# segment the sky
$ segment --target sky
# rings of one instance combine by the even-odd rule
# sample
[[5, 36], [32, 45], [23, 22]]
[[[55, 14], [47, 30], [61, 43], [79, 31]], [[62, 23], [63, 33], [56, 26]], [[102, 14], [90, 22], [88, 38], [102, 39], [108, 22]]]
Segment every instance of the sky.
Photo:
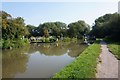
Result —
[[113, 2], [107, 2], [109, 1], [103, 2], [93, 2], [95, 1], [91, 2], [7, 2], [3, 1], [2, 4], [2, 10], [3, 10], [10, 14], [14, 17], [23, 17], [25, 19], [25, 23], [28, 24], [34, 25], [37, 26], [40, 24], [44, 23], [45, 22], [51, 22], [60, 21], [65, 23], [68, 24], [72, 22], [75, 22], [79, 20], [83, 20], [90, 25], [92, 25], [93, 24], [95, 19], [107, 13], [114, 13], [118, 11], [118, 3], [117, 1]]
[[118, 2], [120, 0], [0, 0], [3, 2], [113, 2], [117, 1]]

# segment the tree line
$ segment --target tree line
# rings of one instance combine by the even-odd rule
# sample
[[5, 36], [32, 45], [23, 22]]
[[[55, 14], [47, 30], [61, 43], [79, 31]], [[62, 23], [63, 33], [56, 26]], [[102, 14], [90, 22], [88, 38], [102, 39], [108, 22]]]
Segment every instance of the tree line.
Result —
[[89, 33], [90, 29], [90, 26], [88, 24], [81, 20], [78, 21], [73, 23], [71, 23], [68, 25], [64, 24], [66, 23], [60, 22], [48, 22], [41, 24], [37, 27], [36, 27], [32, 25], [27, 25], [28, 30], [30, 33], [29, 37], [32, 36], [42, 36], [46, 37], [46, 38], [50, 36], [54, 36], [58, 38], [63, 37], [67, 37], [74, 38], [72, 37], [78, 38], [79, 38], [79, 39], [83, 37], [83, 35]]
[[[43, 37], [47, 38], [51, 36], [53, 36], [59, 39], [59, 38], [64, 37], [75, 38], [82, 39], [86, 34], [90, 36], [95, 36], [97, 38], [105, 38], [105, 37], [119, 41], [120, 41], [120, 36], [119, 38], [120, 30], [120, 14], [116, 13], [110, 14], [106, 14], [102, 16], [101, 16], [95, 20], [95, 24], [92, 26], [92, 30], [90, 32], [90, 27], [85, 21], [81, 20], [77, 21], [78, 22], [73, 22], [67, 25], [66, 23], [57, 21], [55, 22], [46, 22], [38, 26], [30, 25], [26, 25], [23, 18], [21, 17], [17, 17], [15, 18], [11, 16], [11, 15], [4, 11], [0, 11], [0, 20], [1, 18], [0, 25], [0, 33], [2, 33], [2, 36], [0, 35], [2, 38], [2, 42], [3, 46], [7, 46], [10, 45], [14, 46], [15, 44], [15, 43], [21, 42], [25, 42], [21, 40], [24, 38], [29, 38], [33, 36], [34, 37]], [[28, 42], [28, 40], [24, 41], [27, 42]], [[12, 44], [10, 44], [10, 43], [14, 43]], [[18, 43], [20, 44], [22, 43]]]
[[75, 37], [80, 38], [80, 36], [84, 36], [83, 35], [88, 33], [90, 30], [90, 26], [86, 23], [84, 22], [86, 21], [79, 20], [79, 21], [68, 24], [68, 25], [62, 22], [46, 22], [42, 24], [38, 25], [40, 26], [29, 25], [25, 25], [24, 20], [22, 17], [13, 18], [11, 15], [4, 11], [2, 11], [1, 10], [0, 15], [2, 15], [2, 38], [4, 39], [8, 39], [8, 38], [12, 39], [17, 38], [21, 38], [23, 36], [29, 37], [32, 36], [36, 37], [37, 36], [42, 36], [47, 37], [52, 36], [61, 37], [61, 36], [68, 37], [72, 37], [70, 38]]
[[112, 13], [114, 14], [106, 14], [102, 16], [100, 16], [97, 20], [96, 18], [95, 23], [92, 28], [92, 29], [89, 34], [92, 35], [96, 36], [98, 38], [108, 38], [112, 40], [119, 41], [120, 41], [120, 36], [119, 38], [120, 30], [120, 14], [116, 13]]

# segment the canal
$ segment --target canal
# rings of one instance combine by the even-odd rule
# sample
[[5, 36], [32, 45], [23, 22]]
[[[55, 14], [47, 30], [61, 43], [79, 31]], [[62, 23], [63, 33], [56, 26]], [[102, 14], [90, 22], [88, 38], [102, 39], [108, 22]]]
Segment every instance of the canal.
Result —
[[53, 75], [64, 67], [68, 64], [72, 62], [85, 48], [86, 50], [87, 45], [82, 44], [78, 42], [76, 43], [59, 43], [61, 44], [57, 43], [36, 43], [28, 45], [18, 49], [7, 50], [3, 50], [2, 53], [2, 77], [5, 78], [49, 78], [53, 76]]

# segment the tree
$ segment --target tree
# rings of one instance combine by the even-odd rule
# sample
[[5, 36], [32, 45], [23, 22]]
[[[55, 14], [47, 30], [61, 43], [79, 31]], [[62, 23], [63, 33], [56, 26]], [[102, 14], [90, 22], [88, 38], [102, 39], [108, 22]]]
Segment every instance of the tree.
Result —
[[[66, 24], [61, 22], [45, 22], [47, 23], [40, 24], [37, 29], [40, 33], [39, 36], [44, 36], [46, 31], [48, 36], [48, 34], [51, 36], [56, 36], [57, 37], [62, 35], [60, 34], [64, 31], [61, 31], [66, 29]], [[45, 31], [45, 32], [44, 33], [44, 31]]]
[[46, 38], [49, 37], [49, 33], [47, 28], [45, 26], [43, 30], [44, 34], [44, 35]]
[[1, 11], [0, 13], [2, 16], [2, 38], [6, 40], [9, 39], [16, 39], [14, 38], [18, 39], [22, 37], [22, 36], [26, 36], [28, 33], [28, 31], [25, 25], [24, 20], [24, 19], [20, 17], [14, 18], [9, 14], [5, 13], [7, 12]]
[[28, 25], [26, 26], [30, 34], [29, 33], [29, 37], [33, 36], [37, 36], [39, 32], [36, 32], [37, 27], [33, 25]]
[[94, 35], [95, 36], [98, 38], [103, 38], [108, 37], [112, 39], [113, 40], [120, 40], [120, 38], [118, 37], [120, 33], [120, 14], [116, 13], [112, 14], [106, 14], [102, 16], [95, 20], [95, 25], [93, 27], [92, 32], [91, 30], [90, 35]]
[[83, 35], [88, 33], [90, 28], [89, 29], [89, 25], [84, 22], [85, 21], [80, 20], [79, 21], [72, 23], [71, 22], [68, 26], [69, 30], [68, 28], [68, 34], [71, 38], [72, 37], [82, 38]]

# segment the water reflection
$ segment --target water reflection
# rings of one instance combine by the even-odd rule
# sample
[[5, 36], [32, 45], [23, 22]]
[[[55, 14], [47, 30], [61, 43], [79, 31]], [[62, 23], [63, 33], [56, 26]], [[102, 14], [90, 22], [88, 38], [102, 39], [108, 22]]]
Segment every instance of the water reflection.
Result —
[[26, 64], [28, 61], [29, 56], [27, 54], [23, 54], [28, 52], [27, 51], [29, 50], [29, 47], [23, 47], [25, 48], [10, 50], [5, 50], [3, 51], [2, 60], [2, 69], [3, 67], [2, 72], [2, 77], [5, 78], [12, 78], [18, 73], [24, 73], [26, 69], [26, 65], [28, 64]]
[[43, 44], [32, 44], [27, 46], [20, 49], [6, 50], [3, 51], [2, 60], [3, 63], [2, 64], [3, 69], [2, 74], [3, 74], [3, 78], [31, 78], [48, 78], [52, 76], [53, 74], [57, 72], [61, 69], [66, 65], [68, 64], [78, 56], [87, 46], [85, 45], [81, 45], [78, 43], [65, 43], [61, 44], [57, 43], [49, 43], [45, 44], [45, 43]]
[[83, 45], [79, 43], [74, 43], [70, 44], [67, 46], [69, 50], [68, 55], [72, 57], [78, 57], [76, 56], [80, 55], [81, 52], [85, 50], [84, 49], [88, 46], [87, 45]]
[[39, 54], [43, 54], [47, 56], [58, 56], [62, 55], [66, 53], [68, 53], [69, 56], [73, 57], [77, 57], [87, 46], [88, 45], [83, 45], [79, 43], [64, 43], [62, 44], [58, 43], [54, 43], [50, 44], [52, 43], [46, 43], [48, 44], [44, 43], [42, 44], [31, 44], [30, 49], [28, 53], [30, 53], [30, 54], [35, 52], [38, 51], [41, 53]]
[[68, 50], [59, 44], [57, 43], [51, 43], [53, 44], [47, 43], [48, 44], [42, 43], [44, 44], [31, 44], [31, 46], [29, 52], [30, 53], [34, 53], [32, 52], [39, 51], [41, 55], [42, 54], [43, 54], [47, 56], [55, 56], [53, 55], [58, 56], [65, 54], [67, 51]]

